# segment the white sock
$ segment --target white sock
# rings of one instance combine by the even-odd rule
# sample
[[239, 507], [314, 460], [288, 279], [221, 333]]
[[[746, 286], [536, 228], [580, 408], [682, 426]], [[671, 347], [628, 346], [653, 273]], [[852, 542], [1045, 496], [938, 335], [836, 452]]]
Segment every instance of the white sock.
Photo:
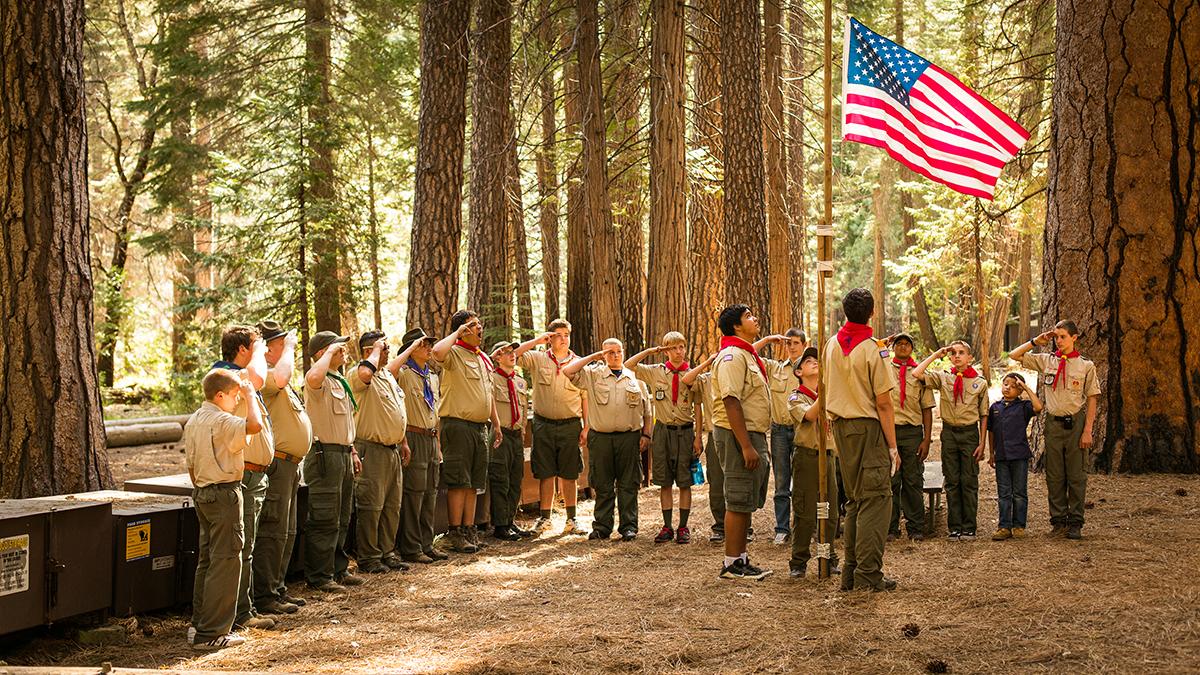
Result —
[[744, 564], [748, 564], [748, 554], [744, 552], [740, 555], [740, 557]]
[[724, 566], [727, 567], [731, 566], [735, 561], [739, 560], [739, 557], [733, 557], [725, 556], [724, 561]]

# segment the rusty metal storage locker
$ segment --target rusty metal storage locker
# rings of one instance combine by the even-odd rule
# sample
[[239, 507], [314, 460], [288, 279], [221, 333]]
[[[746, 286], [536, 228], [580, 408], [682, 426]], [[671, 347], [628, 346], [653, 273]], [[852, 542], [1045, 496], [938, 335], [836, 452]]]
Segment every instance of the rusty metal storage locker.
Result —
[[106, 503], [29, 499], [25, 500], [0, 500], [0, 634], [46, 624], [69, 617], [107, 609], [111, 603], [112, 573], [112, 527], [111, 506]]

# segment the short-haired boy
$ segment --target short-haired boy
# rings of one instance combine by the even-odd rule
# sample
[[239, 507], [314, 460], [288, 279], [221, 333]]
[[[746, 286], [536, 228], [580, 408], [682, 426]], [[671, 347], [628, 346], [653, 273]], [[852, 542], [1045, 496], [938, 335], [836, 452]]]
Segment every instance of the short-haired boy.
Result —
[[1003, 377], [1001, 389], [1002, 399], [989, 407], [988, 463], [996, 470], [999, 516], [998, 530], [992, 536], [993, 542], [1012, 538], [1024, 538], [1027, 519], [1027, 485], [1029, 462], [1032, 455], [1027, 436], [1027, 425], [1042, 409], [1042, 404], [1035, 392], [1026, 385], [1020, 373], [1010, 372]]

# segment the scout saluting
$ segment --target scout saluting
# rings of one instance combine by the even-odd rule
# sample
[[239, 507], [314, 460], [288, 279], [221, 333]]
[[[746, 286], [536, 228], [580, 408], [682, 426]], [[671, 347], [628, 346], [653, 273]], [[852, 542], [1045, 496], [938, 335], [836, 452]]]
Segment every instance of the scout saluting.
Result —
[[907, 524], [908, 537], [912, 540], [923, 540], [925, 531], [923, 489], [924, 462], [929, 454], [933, 424], [932, 411], [935, 404], [933, 390], [913, 374], [918, 364], [912, 359], [913, 338], [905, 333], [899, 333], [887, 340], [893, 351], [891, 362], [896, 371], [897, 388], [892, 391], [895, 410], [896, 438], [902, 467], [892, 478], [893, 505], [888, 537], [889, 542], [901, 536], [900, 517], [902, 513]]
[[[1044, 463], [1053, 536], [1081, 539], [1084, 520], [1084, 503], [1086, 487], [1086, 454], [1093, 444], [1093, 429], [1100, 392], [1095, 366], [1091, 361], [1081, 357], [1075, 347], [1079, 332], [1073, 321], [1060, 321], [1054, 329], [1017, 348], [1009, 357], [1038, 372], [1044, 387], [1045, 405], [1048, 415], [1044, 429], [1045, 439]], [[1030, 354], [1034, 345], [1047, 345], [1052, 338], [1058, 346], [1053, 354]]]
[[[817, 526], [817, 505], [819, 493], [819, 433], [824, 434], [828, 466], [832, 466], [831, 449], [833, 444], [825, 424], [820, 421], [817, 404], [819, 375], [818, 352], [814, 346], [805, 349], [796, 364], [795, 373], [800, 383], [788, 398], [788, 413], [794, 425], [794, 451], [791, 458], [792, 476], [792, 503], [794, 518], [792, 528], [790, 574], [792, 578], [804, 578], [810, 555], [810, 543]], [[826, 495], [836, 495], [836, 473], [831, 470], [826, 473]], [[825, 531], [831, 535], [837, 531], [837, 512], [830, 508]], [[836, 570], [838, 561], [835, 553], [831, 553], [830, 570]]]
[[493, 345], [491, 355], [496, 367], [492, 374], [493, 394], [501, 425], [502, 441], [491, 454], [488, 467], [489, 489], [491, 493], [491, 520], [496, 539], [511, 541], [537, 536], [535, 532], [516, 527], [514, 519], [520, 501], [521, 485], [524, 474], [524, 435], [528, 406], [528, 382], [516, 373], [515, 349], [520, 343], [503, 341]]

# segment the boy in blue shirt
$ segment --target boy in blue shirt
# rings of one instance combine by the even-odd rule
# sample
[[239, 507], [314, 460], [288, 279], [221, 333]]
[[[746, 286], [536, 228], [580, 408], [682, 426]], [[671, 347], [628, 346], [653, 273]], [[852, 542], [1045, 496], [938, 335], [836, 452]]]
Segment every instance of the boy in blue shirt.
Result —
[[[1002, 399], [992, 404], [989, 410], [989, 435], [988, 462], [996, 471], [999, 512], [999, 526], [992, 537], [993, 541], [1025, 537], [1027, 510], [1027, 484], [1029, 461], [1032, 455], [1027, 436], [1027, 423], [1043, 409], [1042, 403], [1033, 390], [1027, 387], [1022, 376], [1015, 372], [1009, 372], [1002, 380]], [[1022, 394], [1028, 395], [1028, 399], [1022, 398]]]

